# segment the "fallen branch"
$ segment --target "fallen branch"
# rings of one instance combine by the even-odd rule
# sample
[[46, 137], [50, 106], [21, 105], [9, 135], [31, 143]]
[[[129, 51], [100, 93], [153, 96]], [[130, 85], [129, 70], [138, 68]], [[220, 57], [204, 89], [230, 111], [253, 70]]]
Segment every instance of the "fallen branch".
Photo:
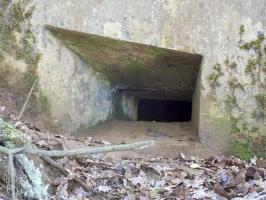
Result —
[[43, 156], [52, 157], [63, 157], [67, 156], [68, 157], [82, 155], [86, 155], [93, 154], [110, 152], [117, 151], [131, 150], [142, 149], [150, 146], [155, 142], [152, 140], [147, 140], [149, 141], [138, 142], [129, 144], [119, 145], [114, 145], [102, 147], [92, 148], [85, 148], [66, 150], [50, 150], [52, 151], [47, 150], [43, 150], [35, 148], [29, 147], [30, 146], [21, 149], [17, 149], [20, 151], [15, 151], [11, 149], [9, 149], [5, 147], [0, 147], [0, 152], [7, 154], [12, 151], [14, 155], [15, 154], [26, 154]]
[[0, 153], [2, 153], [8, 155], [11, 153], [12, 155], [16, 155], [17, 154], [26, 148], [26, 146], [25, 146], [21, 148], [15, 148], [11, 149], [1, 146], [0, 147]]
[[[51, 151], [38, 149], [36, 148], [30, 147], [30, 145], [27, 145], [22, 148], [17, 148], [11, 149], [4, 147], [0, 146], [0, 153], [8, 154], [9, 158], [9, 163], [11, 182], [12, 200], [16, 200], [15, 185], [15, 180], [16, 172], [13, 159], [15, 155], [20, 154], [37, 155], [43, 157], [43, 159], [53, 166], [59, 169], [63, 173], [67, 175], [69, 173], [59, 165], [56, 162], [49, 158], [50, 157], [67, 157], [85, 155], [100, 153], [104, 153], [108, 152], [117, 151], [130, 150], [141, 149], [146, 148], [152, 145], [155, 142], [152, 140], [147, 140], [149, 141], [138, 142], [129, 144], [119, 145], [114, 145], [102, 147], [92, 148], [86, 148], [67, 150], [53, 150]], [[77, 178], [75, 178], [74, 181], [81, 185], [84, 189], [89, 190], [89, 189], [84, 182]]]

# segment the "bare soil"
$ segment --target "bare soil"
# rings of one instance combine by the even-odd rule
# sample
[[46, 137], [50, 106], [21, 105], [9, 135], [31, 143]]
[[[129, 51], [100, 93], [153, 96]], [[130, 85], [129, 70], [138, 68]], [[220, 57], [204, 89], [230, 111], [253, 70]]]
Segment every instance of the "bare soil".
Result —
[[[37, 148], [49, 150], [62, 150], [86, 147], [93, 147], [147, 140], [154, 140], [155, 144], [151, 147], [141, 150], [134, 151], [114, 152], [84, 156], [56, 158], [52, 161], [63, 168], [63, 172], [49, 162], [40, 160], [39, 156], [31, 158], [34, 162], [45, 166], [44, 175], [51, 186], [49, 190], [50, 199], [119, 199], [127, 200], [144, 199], [219, 199], [223, 200], [230, 199], [265, 199], [266, 192], [265, 188], [266, 172], [264, 167], [260, 165], [257, 159], [249, 163], [234, 157], [217, 156], [218, 152], [204, 147], [193, 133], [190, 123], [129, 122], [112, 120], [101, 124], [82, 133], [71, 135], [50, 134], [39, 129], [29, 122], [12, 120], [11, 114], [5, 112], [0, 103], [0, 117], [7, 119], [19, 130], [28, 137]], [[10, 199], [9, 184], [1, 179], [0, 184], [0, 199]], [[25, 199], [25, 193], [18, 193], [18, 199]], [[22, 176], [25, 171], [16, 174]], [[205, 160], [201, 158], [214, 156]], [[17, 165], [17, 173], [21, 169]]]
[[122, 155], [127, 154], [148, 155], [157, 156], [155, 155], [173, 158], [180, 156], [180, 153], [183, 153], [188, 156], [198, 156], [204, 158], [220, 154], [220, 153], [201, 144], [198, 140], [197, 136], [193, 132], [191, 128], [191, 124], [188, 122], [176, 122], [172, 123], [158, 122], [130, 121], [124, 121], [112, 120], [105, 123], [99, 125], [93, 128], [89, 129], [85, 132], [77, 134], [78, 137], [87, 137], [89, 136], [95, 139], [107, 141], [113, 144], [129, 143], [146, 140], [154, 140], [155, 144], [151, 147], [147, 149], [131, 152], [127, 152], [111, 153], [113, 154]]
[[[197, 135], [193, 133], [190, 122], [175, 122], [171, 123], [159, 122], [133, 121], [127, 121], [111, 120], [79, 133], [73, 133], [73, 136], [82, 138], [91, 137], [95, 139], [106, 141], [113, 144], [129, 143], [146, 140], [153, 140], [156, 142], [153, 146], [143, 150], [134, 151], [116, 152], [109, 153], [105, 156], [110, 156], [118, 159], [124, 156], [143, 157], [150, 155], [153, 156], [162, 156], [170, 158], [174, 158], [179, 157], [181, 152], [187, 156], [197, 156], [203, 158], [220, 155], [222, 153], [205, 146], [199, 142]], [[16, 115], [20, 112], [20, 107], [17, 102], [16, 96], [12, 92], [8, 92], [1, 88], [0, 98], [0, 107], [4, 107], [7, 112]], [[36, 125], [39, 128], [44, 132], [49, 132], [53, 134], [53, 131], [46, 129], [41, 120], [35, 116], [26, 111], [22, 119]], [[78, 148], [83, 145], [75, 140], [68, 140], [65, 145], [67, 149]], [[54, 134], [63, 134], [62, 132]]]

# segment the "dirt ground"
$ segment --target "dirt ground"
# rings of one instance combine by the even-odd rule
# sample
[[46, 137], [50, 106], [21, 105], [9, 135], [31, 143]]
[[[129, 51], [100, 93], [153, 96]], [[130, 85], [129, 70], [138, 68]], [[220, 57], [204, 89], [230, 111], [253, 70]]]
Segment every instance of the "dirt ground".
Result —
[[139, 141], [150, 140], [154, 140], [155, 142], [153, 146], [149, 148], [135, 152], [129, 152], [111, 153], [116, 155], [133, 154], [142, 155], [147, 156], [148, 155], [157, 156], [155, 155], [167, 157], [174, 158], [178, 156], [182, 153], [189, 156], [198, 156], [204, 158], [220, 154], [219, 152], [204, 146], [198, 140], [197, 136], [192, 132], [191, 128], [191, 124], [188, 122], [179, 122], [171, 123], [155, 122], [133, 121], [124, 121], [112, 120], [90, 129], [86, 132], [76, 135], [79, 137], [93, 137], [91, 138], [107, 141], [113, 144], [130, 143]]
[[[266, 174], [265, 167], [260, 164], [262, 160], [256, 159], [249, 163], [234, 157], [224, 156], [219, 156], [220, 152], [204, 147], [193, 133], [190, 123], [166, 123], [135, 121], [123, 121], [111, 120], [89, 129], [79, 134], [66, 135], [62, 133], [50, 133], [41, 127], [37, 128], [33, 123], [37, 119], [30, 121], [18, 121], [5, 111], [5, 107], [0, 104], [0, 117], [9, 121], [38, 148], [44, 150], [58, 150], [63, 151], [68, 149], [89, 148], [108, 146], [114, 144], [124, 144], [148, 140], [155, 140], [153, 146], [141, 150], [123, 151], [104, 153], [99, 153], [83, 156], [53, 158], [48, 162], [46, 158], [42, 161], [37, 155], [33, 160], [46, 168], [44, 172], [50, 185], [49, 192], [44, 194], [51, 199], [67, 199], [71, 200], [92, 199], [120, 199], [124, 200], [149, 199], [218, 199], [222, 200], [233, 199], [255, 199], [260, 200], [265, 199], [266, 192], [265, 187]], [[1, 180], [0, 185], [0, 199], [10, 199], [9, 185]], [[32, 196], [28, 196], [24, 193], [18, 193], [18, 199], [45, 199], [36, 197], [37, 193]], [[20, 167], [16, 167], [21, 177], [29, 177], [24, 170], [19, 171]]]
[[[162, 156], [172, 158], [178, 157], [182, 153], [188, 156], [197, 156], [203, 158], [207, 158], [211, 156], [216, 156], [222, 153], [209, 148], [200, 143], [197, 136], [193, 133], [190, 122], [174, 122], [170, 123], [160, 122], [130, 121], [110, 120], [80, 133], [73, 133], [73, 137], [79, 137], [83, 139], [87, 137], [91, 137], [95, 139], [107, 141], [113, 144], [129, 143], [147, 140], [154, 140], [155, 142], [153, 146], [143, 150], [119, 152], [113, 152], [105, 155], [118, 158], [122, 156], [135, 156], [139, 157], [151, 155], [152, 156]], [[2, 89], [0, 95], [0, 107], [4, 107], [8, 113], [13, 113], [16, 117], [20, 110], [15, 95]], [[38, 118], [32, 117], [30, 113], [26, 111], [25, 115], [22, 120], [24, 120], [34, 124], [44, 132], [49, 132], [53, 134], [50, 130], [45, 130], [43, 124]], [[70, 140], [65, 143], [66, 148], [79, 148], [81, 144], [74, 140]], [[56, 134], [62, 134], [64, 133], [53, 133]]]

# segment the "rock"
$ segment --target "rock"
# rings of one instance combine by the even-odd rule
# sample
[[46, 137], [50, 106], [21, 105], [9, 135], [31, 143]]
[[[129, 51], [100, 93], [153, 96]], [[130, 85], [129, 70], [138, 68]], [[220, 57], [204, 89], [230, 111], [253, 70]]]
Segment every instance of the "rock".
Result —
[[200, 167], [200, 165], [195, 163], [194, 163], [190, 165], [190, 168], [195, 169], [199, 169]]
[[180, 156], [184, 161], [186, 158], [185, 154], [181, 153]]

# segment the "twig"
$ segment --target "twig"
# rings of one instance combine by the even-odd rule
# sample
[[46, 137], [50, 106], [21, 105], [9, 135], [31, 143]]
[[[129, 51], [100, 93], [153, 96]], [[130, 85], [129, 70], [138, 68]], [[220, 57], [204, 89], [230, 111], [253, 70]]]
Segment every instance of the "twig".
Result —
[[8, 154], [9, 158], [9, 168], [10, 172], [11, 186], [12, 200], [16, 200], [16, 190], [15, 192], [16, 188], [15, 183], [16, 171], [14, 166], [13, 155], [11, 152]]
[[[43, 150], [35, 148], [29, 147], [30, 146], [21, 149], [16, 153], [14, 151], [14, 154], [25, 154], [35, 155], [53, 157], [65, 157], [65, 156], [69, 157], [73, 156], [84, 155], [102, 153], [127, 150], [142, 149], [150, 146], [155, 142], [152, 140], [148, 140], [146, 141], [133, 143], [129, 144], [119, 145], [114, 145], [102, 147], [90, 148], [85, 148], [66, 150], [50, 150], [52, 151], [47, 150]], [[7, 153], [10, 149], [3, 147], [0, 146], [0, 152]]]
[[5, 153], [3, 154], [9, 155], [11, 153], [13, 155], [19, 154], [21, 152], [26, 148], [29, 146], [27, 145], [21, 148], [15, 148], [11, 149], [4, 147], [0, 146], [0, 153]]
[[38, 78], [36, 78], [32, 86], [25, 102], [21, 110], [21, 111], [18, 116], [17, 118], [19, 121], [22, 116], [25, 110], [27, 105], [32, 93], [35, 86], [38, 81]]
[[[52, 166], [60, 170], [64, 175], [68, 176], [69, 174], [62, 166], [62, 165], [56, 162], [52, 159], [46, 156], [42, 156], [40, 157]], [[72, 180], [84, 188], [85, 191], [89, 192], [91, 188], [88, 187], [86, 183], [85, 183], [77, 177], [75, 176]]]
[[155, 142], [152, 140], [148, 140], [146, 141], [133, 143], [129, 144], [119, 145], [114, 145], [102, 147], [90, 148], [85, 148], [66, 150], [50, 150], [52, 151], [47, 150], [43, 150], [31, 147], [28, 145], [24, 146], [23, 148], [19, 148], [11, 149], [4, 147], [0, 146], [0, 153], [8, 154], [11, 153], [12, 155], [21, 154], [37, 155], [41, 156], [54, 157], [65, 157], [65, 156], [69, 157], [73, 156], [84, 155], [102, 153], [110, 152], [115, 151], [131, 150], [138, 149], [142, 149], [150, 146]]

